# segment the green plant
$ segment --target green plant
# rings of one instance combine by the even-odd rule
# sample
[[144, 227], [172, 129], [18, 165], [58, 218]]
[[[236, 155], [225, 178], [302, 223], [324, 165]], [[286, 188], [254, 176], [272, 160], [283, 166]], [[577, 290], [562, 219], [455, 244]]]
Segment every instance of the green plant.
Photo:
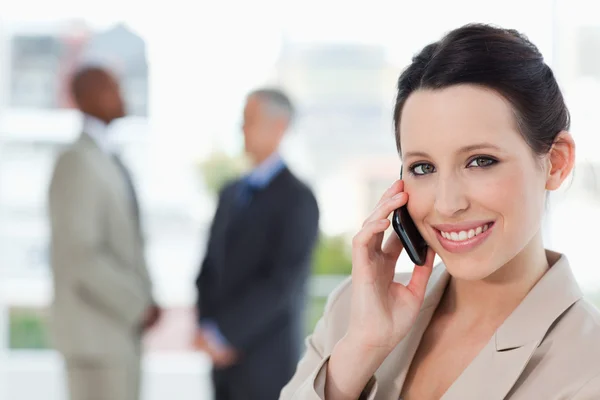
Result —
[[309, 301], [306, 312], [307, 312], [307, 319], [306, 328], [307, 330], [306, 335], [311, 334], [314, 330], [318, 321], [322, 315], [327, 301], [327, 297], [320, 297], [312, 296]]
[[199, 163], [200, 174], [207, 188], [214, 194], [216, 194], [224, 184], [230, 180], [235, 178], [241, 174], [247, 168], [247, 164], [245, 160], [242, 156], [234, 157], [221, 152], [215, 152], [204, 161]]
[[343, 235], [333, 236], [329, 236], [321, 234], [318, 240], [317, 246], [315, 250], [313, 261], [313, 270], [314, 274], [323, 275], [348, 275], [351, 273], [352, 263], [348, 244], [346, 239]]
[[46, 316], [44, 310], [34, 309], [16, 308], [9, 311], [9, 349], [49, 349], [49, 343], [46, 320]]

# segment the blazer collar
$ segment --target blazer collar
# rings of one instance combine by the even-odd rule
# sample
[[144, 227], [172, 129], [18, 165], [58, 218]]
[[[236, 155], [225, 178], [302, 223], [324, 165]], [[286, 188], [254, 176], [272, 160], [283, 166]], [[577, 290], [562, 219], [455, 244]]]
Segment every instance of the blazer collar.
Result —
[[85, 131], [83, 131], [80, 135], [76, 143], [77, 145], [87, 149], [92, 149], [102, 154], [110, 154], [106, 149], [101, 147], [101, 146], [90, 134]]
[[495, 347], [497, 351], [501, 351], [519, 347], [542, 338], [555, 320], [574, 303], [582, 298], [583, 294], [575, 279], [566, 256], [548, 252], [559, 259], [536, 284], [524, 299], [499, 328], [495, 336]]
[[[476, 398], [484, 393], [492, 398], [504, 398], [517, 380], [554, 321], [562, 315], [568, 308], [582, 297], [582, 293], [573, 275], [567, 258], [561, 254], [557, 261], [536, 284], [521, 303], [503, 323], [488, 343], [442, 397], [443, 400], [461, 400], [467, 398]], [[379, 385], [383, 393], [391, 393], [398, 399], [412, 360], [424, 333], [444, 292], [450, 276], [442, 263], [435, 267], [429, 282], [422, 308], [409, 335], [403, 339], [381, 366], [377, 373]], [[549, 258], [557, 258], [559, 254], [548, 252]]]

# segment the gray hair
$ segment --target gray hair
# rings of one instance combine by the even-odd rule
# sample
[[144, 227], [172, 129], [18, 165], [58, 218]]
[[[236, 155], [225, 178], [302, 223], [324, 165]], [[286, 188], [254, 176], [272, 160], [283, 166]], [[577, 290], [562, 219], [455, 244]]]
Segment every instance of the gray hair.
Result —
[[282, 90], [271, 88], [265, 88], [252, 91], [247, 98], [254, 97], [258, 98], [261, 103], [265, 108], [267, 113], [271, 116], [276, 117], [283, 117], [287, 119], [288, 123], [292, 122], [295, 112], [294, 107], [288, 96]]

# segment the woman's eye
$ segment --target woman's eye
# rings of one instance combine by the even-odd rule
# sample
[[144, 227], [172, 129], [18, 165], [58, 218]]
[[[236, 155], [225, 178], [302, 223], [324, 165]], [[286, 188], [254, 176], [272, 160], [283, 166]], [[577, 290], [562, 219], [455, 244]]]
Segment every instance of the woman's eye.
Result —
[[420, 164], [414, 165], [411, 169], [413, 174], [418, 175], [422, 175], [429, 174], [435, 172], [435, 167], [431, 164], [426, 163], [422, 163]]
[[491, 158], [487, 157], [476, 157], [469, 163], [467, 167], [480, 167], [485, 168], [483, 167], [488, 167], [496, 163], [497, 161]]

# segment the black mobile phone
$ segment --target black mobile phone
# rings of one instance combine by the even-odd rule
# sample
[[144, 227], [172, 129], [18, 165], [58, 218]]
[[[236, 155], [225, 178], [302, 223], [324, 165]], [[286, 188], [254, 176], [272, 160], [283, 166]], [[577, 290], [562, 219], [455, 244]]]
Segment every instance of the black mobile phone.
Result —
[[[418, 230], [413, 220], [410, 216], [406, 204], [394, 211], [392, 219], [392, 226], [399, 237], [412, 262], [417, 265], [422, 266], [425, 264], [427, 254], [428, 246], [424, 239]], [[402, 180], [402, 167], [401, 169], [400, 177]]]

